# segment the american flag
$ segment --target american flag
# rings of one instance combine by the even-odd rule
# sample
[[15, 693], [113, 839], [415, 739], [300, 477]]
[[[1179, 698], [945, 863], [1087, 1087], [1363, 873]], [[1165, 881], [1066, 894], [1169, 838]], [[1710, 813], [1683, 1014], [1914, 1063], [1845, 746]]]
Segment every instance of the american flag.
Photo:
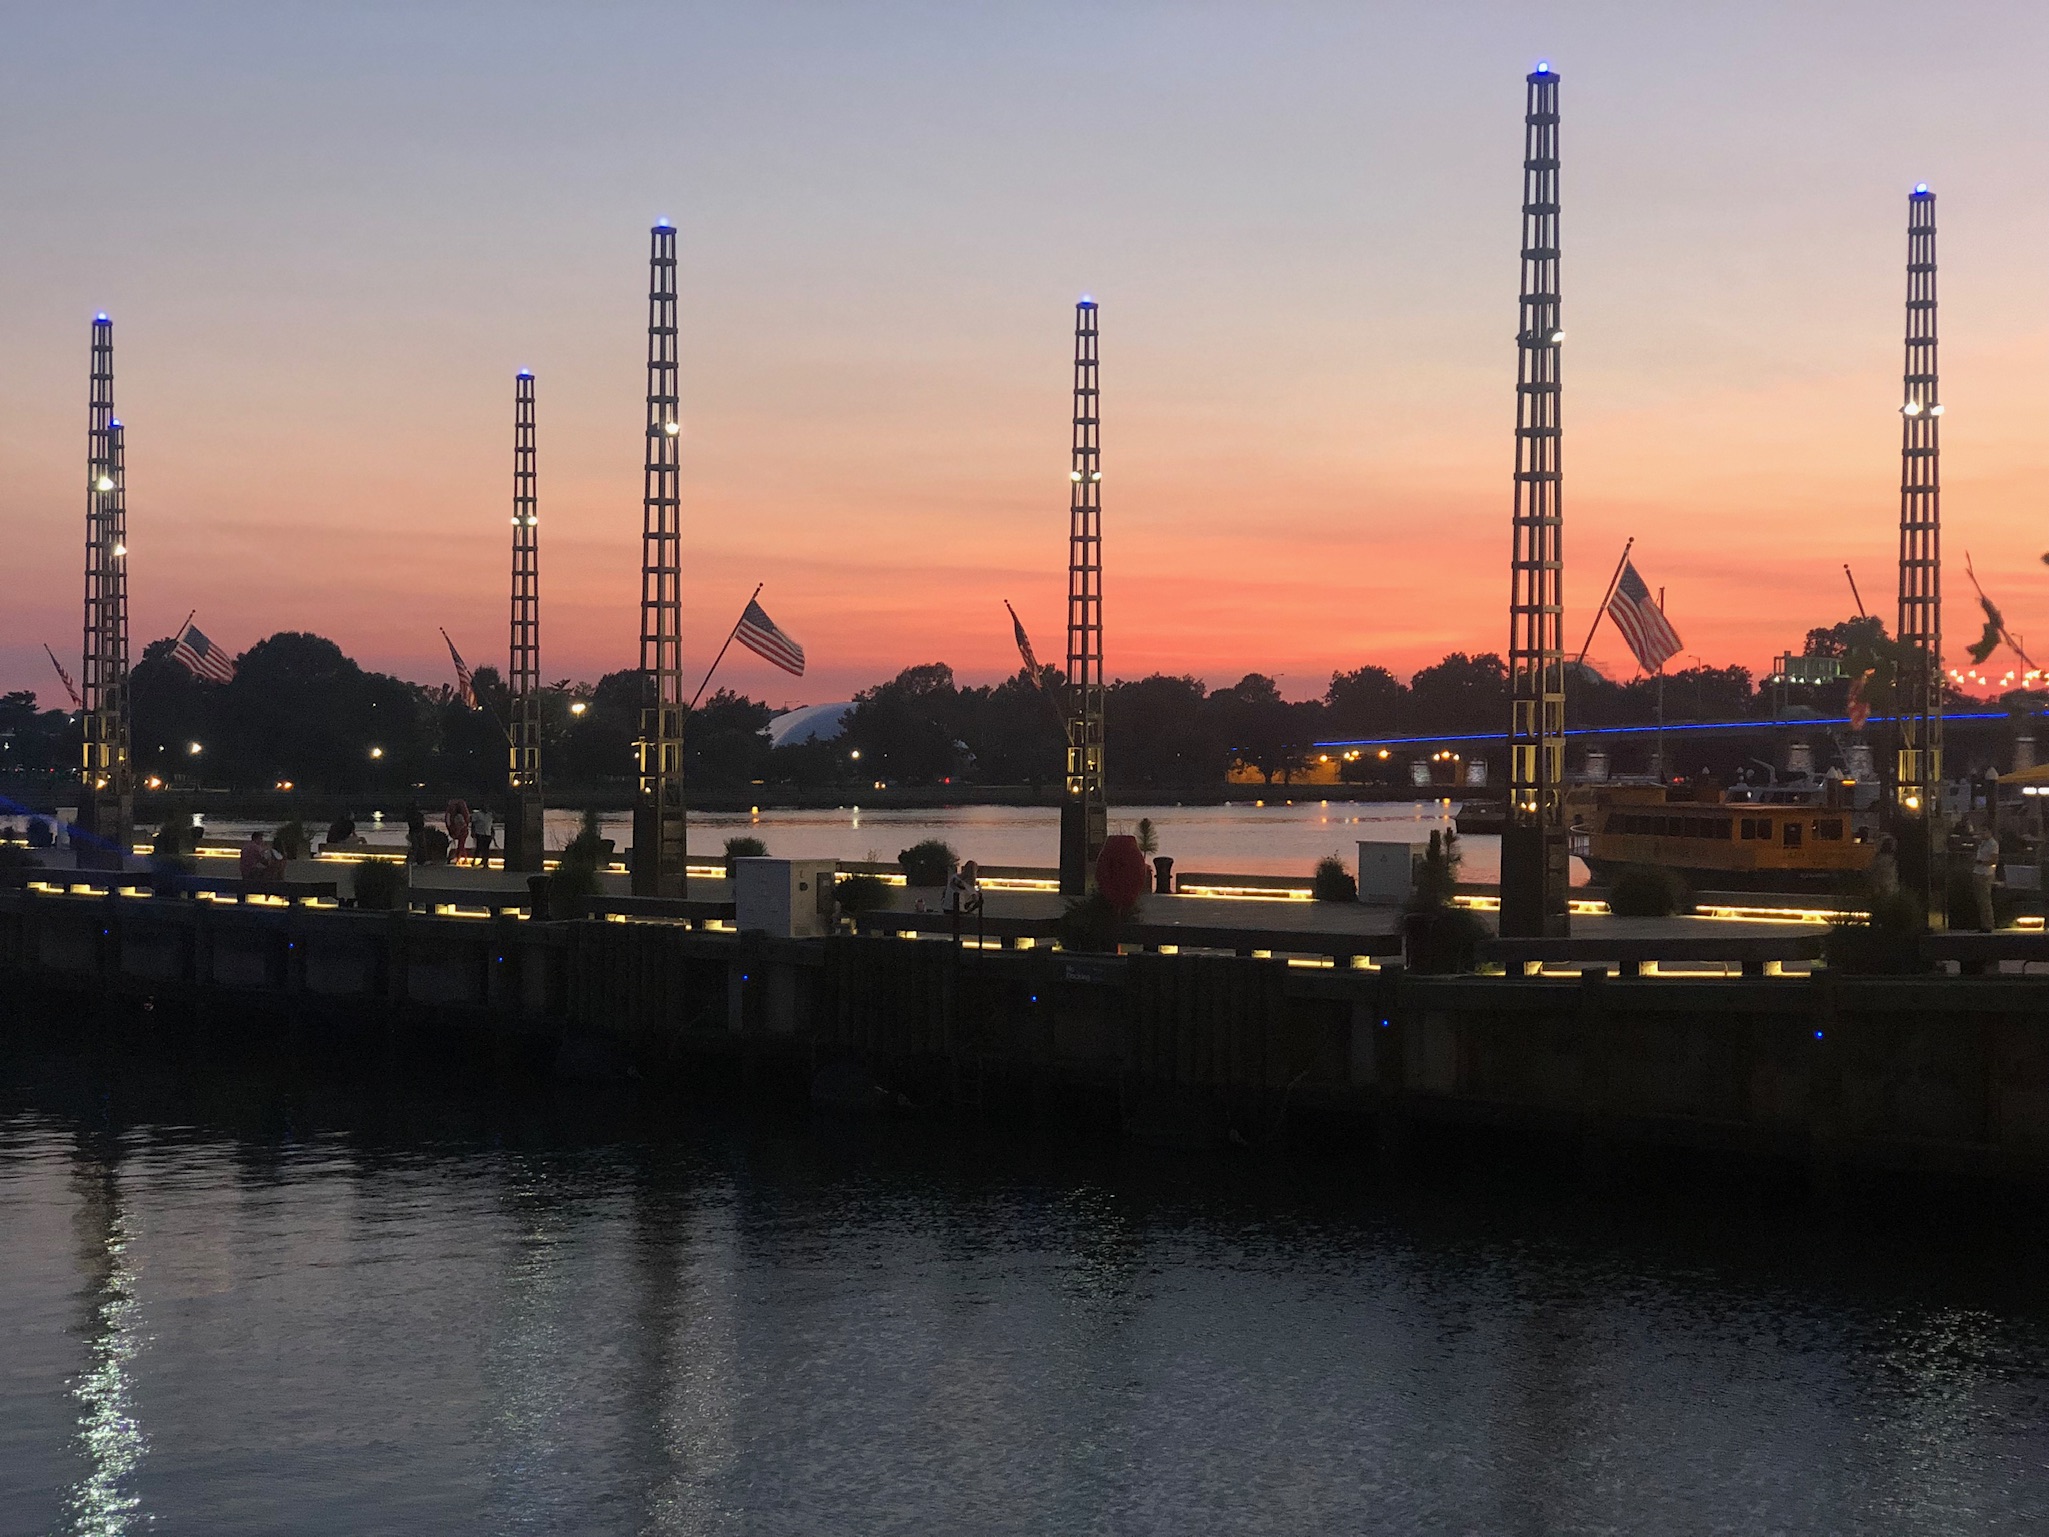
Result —
[[1625, 560], [1615, 591], [1607, 606], [1607, 610], [1645, 672], [1654, 672], [1682, 649], [1681, 641], [1630, 561]]
[[67, 694], [70, 698], [73, 708], [82, 710], [83, 704], [74, 681], [55, 656], [48, 645], [44, 642], [44, 648], [64, 687]]
[[1021, 621], [1006, 599], [1005, 606], [1013, 621], [1014, 639], [1025, 669], [1035, 687], [1043, 687], [1043, 677], [1032, 645]]
[[794, 675], [801, 676], [805, 668], [805, 654], [802, 647], [778, 628], [755, 600], [750, 599], [735, 632], [742, 644], [774, 665]]
[[188, 669], [195, 677], [223, 684], [230, 682], [236, 674], [236, 663], [188, 619], [176, 638], [171, 658]]
[[475, 709], [477, 705], [472, 672], [461, 657], [448, 633], [442, 627], [441, 632], [448, 647], [457, 677], [459, 698], [467, 708]]

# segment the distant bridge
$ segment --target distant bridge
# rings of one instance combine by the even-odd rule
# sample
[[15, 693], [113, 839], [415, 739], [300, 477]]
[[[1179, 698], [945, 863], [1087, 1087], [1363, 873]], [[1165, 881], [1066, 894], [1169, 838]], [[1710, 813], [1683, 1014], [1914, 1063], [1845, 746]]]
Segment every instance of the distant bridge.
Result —
[[[1848, 727], [1852, 722], [1846, 717], [1798, 717], [1712, 721], [1677, 721], [1659, 725], [1630, 725], [1568, 729], [1563, 733], [1566, 738], [1596, 738], [1653, 733], [1684, 734]], [[1499, 742], [1506, 739], [1506, 730], [1486, 732], [1429, 734], [1375, 738], [1320, 740], [1311, 745], [1319, 749], [1354, 749], [1433, 745], [1460, 742]], [[2000, 720], [2010, 715], [2006, 710], [1944, 713], [1949, 722]], [[1898, 717], [1872, 715], [1867, 725], [1895, 723]]]

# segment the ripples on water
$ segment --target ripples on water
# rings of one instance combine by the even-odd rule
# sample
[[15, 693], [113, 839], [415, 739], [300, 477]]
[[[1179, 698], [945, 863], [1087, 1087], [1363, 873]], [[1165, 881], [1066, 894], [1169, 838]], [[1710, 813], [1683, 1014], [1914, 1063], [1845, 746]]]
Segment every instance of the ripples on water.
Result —
[[1534, 1176], [1393, 1177], [1364, 1167], [1006, 1146], [909, 1128], [722, 1122], [652, 1134], [559, 1102], [430, 1103], [395, 1092], [208, 1083], [129, 1102], [100, 1082], [16, 1066], [0, 1102], [0, 1532], [631, 1532], [2042, 1531], [2049, 1507], [2049, 1310], [2034, 1230], [1996, 1240], [1892, 1222], [1883, 1233], [1766, 1204], [1690, 1200], [1674, 1208]]

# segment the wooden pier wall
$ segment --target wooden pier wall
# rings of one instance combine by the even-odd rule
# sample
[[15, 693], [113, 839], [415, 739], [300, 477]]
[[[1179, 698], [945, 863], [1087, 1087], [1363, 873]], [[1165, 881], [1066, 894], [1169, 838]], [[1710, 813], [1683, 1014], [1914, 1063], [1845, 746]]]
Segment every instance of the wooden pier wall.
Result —
[[709, 1078], [734, 1065], [804, 1094], [821, 1068], [877, 1086], [885, 1104], [986, 1115], [1056, 1104], [1137, 1136], [1260, 1143], [1306, 1130], [1397, 1140], [1417, 1128], [1486, 1127], [1578, 1137], [1599, 1145], [1646, 1142], [1803, 1162], [1818, 1170], [1863, 1167], [2041, 1181], [2049, 1177], [2049, 977], [1438, 978], [1222, 956], [962, 950], [942, 942], [879, 938], [781, 941], [634, 922], [543, 923], [7, 891], [0, 902], [0, 1028], [66, 1000], [150, 1003], [162, 1018], [231, 1016], [403, 1038], [453, 1033], [484, 1037], [531, 1061]]

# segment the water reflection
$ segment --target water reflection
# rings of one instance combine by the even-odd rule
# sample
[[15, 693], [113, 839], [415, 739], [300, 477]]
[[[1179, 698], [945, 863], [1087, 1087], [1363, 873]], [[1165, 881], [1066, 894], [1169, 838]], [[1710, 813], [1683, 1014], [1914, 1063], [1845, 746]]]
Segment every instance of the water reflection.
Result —
[[[74, 1354], [25, 1351], [0, 1382], [0, 1530], [22, 1491], [37, 1531], [664, 1533], [872, 1530], [1011, 1532], [2025, 1530], [2049, 1499], [2049, 1310], [2042, 1238], [1867, 1236], [1796, 1211], [1650, 1200], [1611, 1207], [1536, 1174], [1477, 1184], [1328, 1164], [1180, 1157], [889, 1127], [701, 1122], [665, 1100], [641, 1122], [502, 1124], [472, 1099], [444, 1119], [383, 1087], [374, 1112], [264, 1103], [247, 1124], [174, 1132], [190, 1103], [81, 1142], [62, 1103], [0, 1107], [0, 1198], [12, 1232], [56, 1235], [35, 1275], [0, 1242], [0, 1338], [64, 1337]], [[71, 1459], [34, 1492], [6, 1480]], [[72, 1311], [37, 1313], [36, 1284]]]
[[130, 1240], [114, 1154], [82, 1140], [74, 1157], [72, 1180], [76, 1201], [75, 1227], [82, 1316], [79, 1327], [86, 1343], [88, 1364], [69, 1386], [77, 1408], [78, 1445], [88, 1471], [65, 1495], [65, 1530], [86, 1537], [114, 1537], [137, 1527], [142, 1506], [135, 1485], [149, 1447], [134, 1408], [133, 1371], [144, 1342]]

